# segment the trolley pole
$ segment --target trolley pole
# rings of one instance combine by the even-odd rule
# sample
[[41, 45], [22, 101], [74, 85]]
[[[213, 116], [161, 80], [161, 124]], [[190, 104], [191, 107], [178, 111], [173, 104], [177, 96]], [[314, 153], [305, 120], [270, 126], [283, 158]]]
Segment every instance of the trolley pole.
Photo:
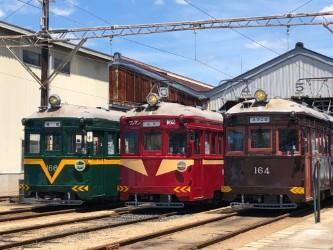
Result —
[[[41, 81], [42, 85], [41, 90], [41, 108], [47, 107], [49, 91], [48, 75], [49, 67], [49, 46], [48, 41], [44, 41], [42, 45], [41, 54]], [[41, 22], [42, 34], [44, 38], [48, 38], [49, 22], [49, 0], [43, 0], [42, 3], [42, 15]]]

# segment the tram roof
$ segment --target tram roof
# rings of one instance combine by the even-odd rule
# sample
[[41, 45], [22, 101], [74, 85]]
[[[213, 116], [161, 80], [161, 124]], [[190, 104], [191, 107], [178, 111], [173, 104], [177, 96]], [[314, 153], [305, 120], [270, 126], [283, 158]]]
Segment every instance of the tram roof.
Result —
[[[269, 100], [266, 105], [262, 105], [254, 106], [255, 100], [248, 100], [240, 103], [234, 106], [227, 111], [226, 114], [245, 113], [257, 112], [260, 113], [291, 113], [289, 112], [301, 113], [324, 120], [327, 120], [333, 122], [333, 117], [309, 107], [299, 103], [290, 100], [284, 99], [275, 98]], [[248, 104], [248, 106], [244, 107], [244, 104]]]
[[178, 116], [182, 115], [185, 117], [201, 117], [205, 119], [212, 120], [219, 122], [223, 122], [223, 116], [219, 113], [200, 109], [195, 107], [182, 105], [177, 103], [162, 102], [157, 104], [157, 108], [153, 110], [150, 107], [149, 109], [147, 104], [142, 106], [141, 105], [142, 109], [138, 108], [133, 109], [127, 112], [125, 116], [128, 117], [151, 116], [151, 115], [162, 116]]
[[102, 119], [114, 121], [120, 121], [120, 117], [125, 114], [124, 112], [112, 110], [108, 110], [98, 107], [98, 108], [75, 105], [66, 104], [62, 104], [60, 108], [55, 109], [53, 108], [49, 108], [44, 111], [40, 111], [33, 114], [25, 119], [32, 119], [55, 118], [76, 118], [81, 119], [79, 118], [90, 119]]

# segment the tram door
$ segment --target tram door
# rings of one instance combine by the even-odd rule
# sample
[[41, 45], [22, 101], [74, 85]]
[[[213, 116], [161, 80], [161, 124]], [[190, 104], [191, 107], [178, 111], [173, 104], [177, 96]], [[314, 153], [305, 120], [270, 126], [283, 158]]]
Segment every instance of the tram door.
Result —
[[310, 145], [310, 134], [308, 129], [306, 128], [302, 128], [301, 132], [302, 144], [302, 153], [304, 157], [305, 165], [305, 195], [306, 199], [310, 199], [312, 197], [311, 192], [311, 186], [312, 182], [311, 173], [311, 159], [309, 147]]
[[199, 194], [200, 196], [203, 179], [203, 172], [202, 157], [204, 153], [204, 144], [203, 131], [199, 130], [195, 130], [192, 135], [193, 143], [194, 148], [193, 149], [194, 165], [192, 169], [192, 191], [193, 195], [198, 196]]

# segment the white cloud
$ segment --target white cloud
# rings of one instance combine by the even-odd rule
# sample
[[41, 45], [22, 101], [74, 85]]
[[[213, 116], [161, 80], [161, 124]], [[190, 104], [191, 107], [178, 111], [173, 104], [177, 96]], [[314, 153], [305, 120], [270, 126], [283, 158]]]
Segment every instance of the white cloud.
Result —
[[264, 40], [256, 41], [259, 43], [253, 42], [245, 44], [245, 47], [249, 49], [259, 49], [263, 48], [263, 46], [273, 49], [283, 49], [287, 47], [287, 41], [286, 39], [282, 39], [280, 40], [276, 40], [272, 41]]
[[320, 10], [320, 12], [322, 12], [333, 11], [333, 5], [328, 5], [330, 6], [327, 6]]
[[2, 18], [5, 14], [0, 8], [0, 18]]
[[73, 4], [76, 4], [76, 0], [66, 0], [63, 4], [55, 6], [51, 6], [50, 11], [56, 15], [61, 16], [69, 16], [74, 13], [75, 9], [75, 5], [74, 7]]
[[154, 5], [164, 5], [164, 0], [155, 0], [154, 3]]
[[[330, 6], [327, 6], [320, 10], [320, 12], [324, 12], [333, 11], [333, 5], [328, 5]], [[329, 20], [327, 21], [333, 21], [333, 15], [329, 15], [331, 16], [326, 16], [325, 19], [323, 17], [323, 21]]]
[[187, 5], [188, 3], [183, 0], [175, 0], [176, 3], [180, 5]]

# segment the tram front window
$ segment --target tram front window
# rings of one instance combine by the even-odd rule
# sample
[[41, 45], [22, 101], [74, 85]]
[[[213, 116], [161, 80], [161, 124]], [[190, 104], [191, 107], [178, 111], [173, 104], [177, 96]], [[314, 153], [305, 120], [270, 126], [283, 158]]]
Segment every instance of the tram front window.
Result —
[[244, 133], [242, 130], [238, 129], [228, 129], [227, 134], [227, 142], [228, 150], [231, 151], [243, 151], [244, 145]]
[[86, 154], [86, 135], [85, 135], [74, 133], [74, 135], [73, 133], [69, 139], [70, 140], [69, 147], [69, 153], [78, 154]]
[[61, 135], [54, 133], [49, 133], [45, 135], [45, 139], [46, 147], [45, 146], [46, 151], [50, 152], [55, 151], [60, 151], [61, 149]]
[[185, 148], [187, 137], [186, 133], [178, 131], [179, 132], [170, 132], [169, 135], [169, 154], [185, 154]]
[[28, 139], [29, 143], [28, 148], [28, 153], [37, 154], [35, 153], [40, 153], [40, 134], [36, 134], [36, 133], [34, 134], [30, 134]]
[[161, 133], [159, 132], [148, 132], [144, 133], [144, 150], [150, 151], [154, 151], [161, 150]]
[[271, 148], [271, 130], [269, 129], [264, 129], [258, 128], [260, 129], [251, 129], [251, 148]]
[[283, 129], [279, 129], [279, 150], [282, 151], [297, 151], [299, 150], [298, 135], [298, 131], [297, 129], [289, 128], [281, 128]]
[[125, 145], [125, 153], [130, 154], [138, 153], [138, 136], [137, 132], [133, 131], [129, 131], [125, 133], [125, 137], [124, 141]]

